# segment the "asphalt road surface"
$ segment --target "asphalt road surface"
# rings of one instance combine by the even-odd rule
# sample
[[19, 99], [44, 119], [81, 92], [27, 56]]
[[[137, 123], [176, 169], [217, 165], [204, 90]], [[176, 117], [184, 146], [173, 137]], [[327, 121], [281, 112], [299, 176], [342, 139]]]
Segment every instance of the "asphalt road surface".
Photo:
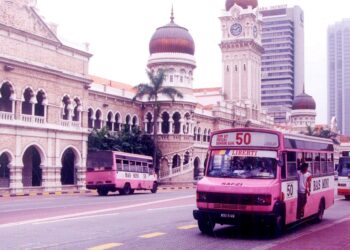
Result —
[[214, 236], [208, 236], [201, 234], [192, 215], [192, 211], [195, 207], [195, 190], [176, 190], [172, 191], [165, 191], [154, 194], [147, 192], [141, 192], [130, 196], [110, 195], [106, 197], [100, 197], [94, 194], [32, 197], [0, 198], [0, 249], [90, 249], [94, 250], [111, 249], [169, 250], [196, 249], [252, 249], [256, 250], [273, 249], [350, 249], [350, 201], [346, 201], [341, 197], [336, 197], [335, 205], [326, 211], [323, 222], [316, 224], [311, 222], [288, 229], [284, 235], [277, 239], [271, 238], [267, 232], [254, 228], [240, 228], [232, 226], [216, 226]]

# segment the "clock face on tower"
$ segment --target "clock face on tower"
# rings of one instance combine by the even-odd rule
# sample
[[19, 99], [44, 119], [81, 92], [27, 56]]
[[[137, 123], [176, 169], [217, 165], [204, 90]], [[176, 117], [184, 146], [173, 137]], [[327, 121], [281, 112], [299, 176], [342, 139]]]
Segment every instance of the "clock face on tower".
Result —
[[237, 36], [241, 34], [242, 30], [242, 28], [241, 24], [237, 23], [233, 23], [235, 24], [232, 24], [230, 28], [230, 32], [233, 36]]

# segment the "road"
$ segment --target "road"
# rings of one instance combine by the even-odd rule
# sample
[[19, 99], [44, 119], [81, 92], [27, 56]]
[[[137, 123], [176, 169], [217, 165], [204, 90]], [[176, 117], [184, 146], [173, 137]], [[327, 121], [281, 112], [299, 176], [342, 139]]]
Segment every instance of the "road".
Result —
[[143, 249], [161, 250], [210, 249], [252, 249], [256, 250], [269, 249], [339, 249], [350, 249], [350, 202], [338, 196], [334, 206], [326, 211], [324, 221], [318, 224], [309, 223], [289, 229], [283, 236], [277, 239], [270, 238], [263, 231], [249, 228], [243, 232], [239, 228], [231, 226], [216, 226], [215, 236], [207, 236], [200, 233], [192, 216], [192, 211], [195, 207], [195, 190], [176, 190], [172, 191], [165, 191], [154, 194], [143, 192], [128, 196], [112, 195], [105, 197], [100, 197], [93, 194], [54, 196], [4, 198], [0, 199], [0, 249], [90, 249], [94, 250], [109, 249]]

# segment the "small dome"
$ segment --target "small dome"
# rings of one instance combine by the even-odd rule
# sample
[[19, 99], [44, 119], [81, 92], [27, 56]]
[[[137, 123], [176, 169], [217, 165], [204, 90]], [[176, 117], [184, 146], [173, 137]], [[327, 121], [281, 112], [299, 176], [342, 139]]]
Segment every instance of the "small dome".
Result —
[[180, 26], [174, 23], [174, 18], [172, 12], [171, 18], [171, 22], [165, 26], [159, 27], [153, 35], [151, 39], [149, 44], [149, 48], [150, 54], [157, 53], [183, 53], [187, 54], [194, 55], [195, 50], [195, 46], [194, 41], [192, 37], [186, 28]]
[[292, 110], [299, 110], [303, 109], [316, 110], [316, 105], [315, 101], [312, 96], [308, 95], [304, 93], [301, 94], [295, 97], [294, 102], [293, 100]]
[[258, 1], [256, 0], [226, 0], [226, 5], [225, 3], [226, 9], [226, 11], [229, 11], [234, 4], [236, 4], [243, 8], [243, 9], [247, 9], [249, 5], [250, 6], [254, 9], [255, 8], [258, 6]]

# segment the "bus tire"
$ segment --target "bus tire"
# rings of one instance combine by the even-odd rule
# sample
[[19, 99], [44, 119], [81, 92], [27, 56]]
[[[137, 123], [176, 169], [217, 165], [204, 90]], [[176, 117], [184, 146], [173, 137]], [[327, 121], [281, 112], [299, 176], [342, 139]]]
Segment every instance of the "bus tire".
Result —
[[152, 193], [156, 193], [157, 191], [158, 186], [157, 182], [154, 182], [151, 190]]
[[200, 231], [204, 234], [208, 235], [212, 235], [213, 234], [214, 226], [215, 228], [215, 223], [210, 220], [210, 218], [206, 219], [208, 220], [200, 219], [198, 219], [198, 227]]
[[106, 189], [101, 188], [97, 189], [97, 192], [99, 196], [107, 196], [108, 194], [108, 190]]
[[350, 195], [345, 195], [345, 199], [348, 200], [350, 200]]
[[122, 191], [124, 195], [128, 195], [131, 194], [131, 187], [129, 183], [125, 183], [124, 187], [123, 187]]
[[280, 237], [283, 233], [285, 229], [285, 218], [284, 213], [280, 212], [275, 216], [273, 226], [273, 237], [278, 238], [276, 237]]
[[325, 204], [324, 199], [321, 199], [319, 206], [318, 212], [317, 212], [315, 221], [318, 223], [322, 221], [323, 219], [323, 217], [325, 209]]

